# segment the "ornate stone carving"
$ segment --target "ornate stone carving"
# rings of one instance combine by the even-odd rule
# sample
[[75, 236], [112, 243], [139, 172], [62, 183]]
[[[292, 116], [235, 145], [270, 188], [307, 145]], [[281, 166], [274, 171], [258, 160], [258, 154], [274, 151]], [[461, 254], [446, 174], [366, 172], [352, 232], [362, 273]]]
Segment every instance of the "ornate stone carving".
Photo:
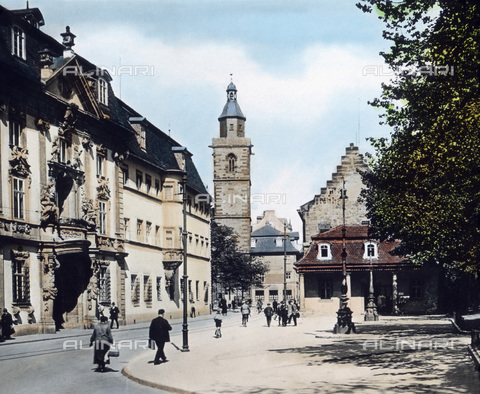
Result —
[[97, 179], [99, 184], [97, 187], [97, 197], [100, 199], [106, 200], [110, 199], [110, 189], [108, 185], [108, 180], [102, 177], [101, 177]]
[[50, 123], [41, 119], [39, 119], [36, 124], [39, 131], [44, 135], [45, 135], [49, 132], [50, 128]]
[[0, 230], [9, 231], [10, 231], [10, 223], [6, 221], [0, 220]]
[[31, 228], [29, 224], [27, 223], [13, 222], [11, 223], [12, 231], [12, 232], [17, 233], [27, 234], [27, 235], [31, 233]]
[[82, 220], [85, 221], [89, 229], [95, 228], [96, 224], [96, 213], [94, 207], [93, 200], [91, 199], [84, 199], [82, 203], [82, 209], [83, 213]]
[[55, 194], [54, 190], [55, 184], [51, 179], [42, 191], [41, 196], [41, 226], [45, 227], [50, 224], [57, 225], [59, 218], [59, 210], [55, 203]]
[[87, 286], [87, 305], [89, 310], [93, 310], [93, 305], [94, 307], [93, 301], [98, 299], [100, 292], [99, 283], [98, 279], [101, 267], [109, 266], [109, 261], [103, 260], [92, 259], [92, 263], [91, 267], [92, 271], [92, 275], [90, 278], [89, 284]]
[[69, 104], [66, 109], [63, 122], [61, 124], [59, 130], [59, 135], [63, 136], [74, 131], [76, 122], [77, 122], [76, 113], [78, 106], [74, 104]]
[[60, 138], [58, 137], [56, 137], [52, 143], [52, 149], [51, 156], [51, 160], [56, 162], [59, 160], [60, 148]]
[[39, 257], [43, 262], [43, 270], [44, 274], [42, 282], [42, 289], [44, 305], [44, 312], [49, 312], [49, 305], [50, 301], [54, 300], [58, 294], [58, 290], [55, 285], [55, 270], [59, 268], [59, 264], [56, 260], [53, 254], [48, 255], [47, 257], [41, 254]]
[[100, 249], [113, 249], [121, 253], [125, 252], [124, 251], [124, 240], [116, 239], [118, 238], [113, 238], [97, 236], [97, 247]]
[[28, 152], [26, 149], [16, 146], [14, 146], [11, 152], [11, 156], [9, 160], [10, 166], [10, 173], [22, 177], [29, 177], [31, 173], [30, 169], [30, 165], [29, 165], [27, 160]]
[[84, 138], [83, 136], [81, 143], [85, 150], [88, 151], [93, 148], [93, 142], [91, 140], [90, 136], [85, 136]]
[[74, 154], [72, 166], [75, 169], [81, 170], [81, 169], [83, 166], [83, 164], [80, 157], [83, 151], [79, 150], [79, 146], [78, 145], [74, 145]]

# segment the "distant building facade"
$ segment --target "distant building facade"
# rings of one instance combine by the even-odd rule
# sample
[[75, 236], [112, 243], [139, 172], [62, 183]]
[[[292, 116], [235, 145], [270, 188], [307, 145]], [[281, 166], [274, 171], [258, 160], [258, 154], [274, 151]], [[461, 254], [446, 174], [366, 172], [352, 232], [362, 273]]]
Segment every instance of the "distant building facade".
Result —
[[[194, 198], [207, 192], [188, 151], [115, 96], [110, 85], [110, 75], [73, 51], [75, 35], [67, 27], [61, 44], [40, 30], [45, 21], [37, 8], [11, 11], [0, 6], [0, 175], [0, 306], [8, 308], [14, 316], [17, 333], [50, 332], [67, 327], [90, 327], [102, 313], [108, 316], [108, 308], [114, 301], [120, 309], [120, 320], [123, 324], [150, 320], [161, 306], [171, 318], [182, 314], [182, 287], [188, 286], [189, 304], [201, 313], [208, 313], [210, 298], [210, 211], [208, 203]], [[183, 262], [182, 251], [183, 204], [182, 188], [185, 183], [188, 197], [187, 216], [188, 283], [183, 283], [179, 269]]]
[[304, 250], [305, 252], [313, 236], [321, 232], [342, 224], [343, 220], [342, 202], [340, 192], [344, 184], [347, 191], [347, 197], [345, 205], [345, 220], [348, 225], [360, 225], [366, 221], [366, 208], [364, 204], [358, 201], [363, 184], [359, 170], [364, 172], [368, 168], [363, 156], [355, 145], [353, 144], [346, 148], [346, 154], [342, 156], [341, 161], [331, 179], [327, 181], [326, 186], [321, 188], [320, 194], [315, 195], [313, 199], [303, 205], [298, 209], [298, 213], [303, 223], [303, 230]]
[[[420, 313], [433, 313], [440, 309], [440, 270], [434, 267], [418, 267], [409, 262], [406, 257], [397, 255], [396, 251], [399, 241], [391, 242], [382, 242], [369, 238], [365, 204], [358, 200], [363, 184], [360, 172], [369, 169], [357, 147], [352, 144], [346, 149], [346, 155], [342, 156], [341, 163], [326, 185], [314, 199], [301, 206], [298, 212], [303, 221], [304, 241], [304, 256], [294, 265], [299, 276], [301, 308], [309, 312], [334, 316], [339, 307], [343, 275], [342, 248], [345, 241], [347, 281], [349, 304], [357, 321], [364, 314], [370, 292], [370, 271], [373, 277], [373, 294], [379, 314]], [[345, 240], [341, 230], [345, 219]], [[346, 196], [344, 203], [342, 195]]]
[[243, 253], [248, 253], [250, 248], [251, 214], [250, 201], [251, 197], [250, 158], [253, 146], [250, 139], [245, 137], [245, 118], [237, 101], [237, 90], [232, 81], [227, 88], [227, 101], [219, 118], [220, 126], [220, 133], [219, 138], [214, 138], [211, 146], [213, 150], [214, 188], [214, 212], [213, 219], [220, 225], [231, 227], [237, 235], [239, 248]]
[[300, 294], [299, 281], [297, 273], [294, 268], [294, 264], [301, 255], [297, 242], [299, 238], [298, 232], [292, 232], [286, 225], [286, 219], [277, 218], [274, 210], [269, 210], [264, 212], [263, 216], [257, 217], [257, 221], [252, 227], [250, 255], [256, 257], [262, 260], [267, 266], [269, 270], [262, 279], [264, 285], [260, 288], [252, 288], [251, 293], [251, 299], [254, 301], [261, 300], [265, 306], [267, 302], [272, 303], [275, 299], [278, 303], [284, 299], [284, 286], [286, 283], [286, 299], [292, 299], [299, 300]]

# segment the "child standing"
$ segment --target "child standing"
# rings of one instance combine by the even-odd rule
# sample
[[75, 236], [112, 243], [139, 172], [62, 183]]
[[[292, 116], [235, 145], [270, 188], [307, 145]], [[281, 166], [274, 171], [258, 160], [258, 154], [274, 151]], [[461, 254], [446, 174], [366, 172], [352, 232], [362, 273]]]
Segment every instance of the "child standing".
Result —
[[215, 338], [219, 338], [222, 336], [221, 333], [222, 315], [222, 309], [219, 308], [217, 311], [216, 315], [214, 317], [215, 324], [216, 328], [215, 333]]

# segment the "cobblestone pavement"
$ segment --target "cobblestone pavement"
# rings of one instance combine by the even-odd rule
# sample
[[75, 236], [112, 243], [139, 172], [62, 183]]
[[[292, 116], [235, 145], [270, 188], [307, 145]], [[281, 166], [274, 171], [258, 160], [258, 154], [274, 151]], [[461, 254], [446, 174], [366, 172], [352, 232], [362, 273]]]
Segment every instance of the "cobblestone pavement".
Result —
[[[267, 328], [263, 315], [253, 315], [247, 327], [241, 327], [239, 314], [229, 313], [222, 328], [223, 338], [213, 339], [213, 319], [211, 326], [192, 334], [190, 340], [190, 352], [181, 352], [167, 344], [169, 362], [158, 366], [151, 363], [154, 353], [147, 350], [125, 367], [122, 373], [141, 383], [176, 392], [219, 393], [403, 393], [480, 393], [480, 380], [466, 349], [470, 340], [468, 336], [456, 334], [450, 321], [442, 316], [382, 318], [379, 322], [364, 322], [357, 324], [357, 334], [345, 335], [336, 335], [331, 332], [336, 320], [329, 317], [308, 317], [300, 319], [298, 326], [279, 327], [276, 322]], [[181, 348], [181, 334], [172, 336], [173, 346]]]

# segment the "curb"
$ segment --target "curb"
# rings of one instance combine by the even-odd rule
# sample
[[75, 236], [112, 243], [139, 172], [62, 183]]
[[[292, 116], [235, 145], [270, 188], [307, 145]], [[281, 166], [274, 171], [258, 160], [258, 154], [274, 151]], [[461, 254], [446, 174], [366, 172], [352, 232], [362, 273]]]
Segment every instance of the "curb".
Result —
[[127, 367], [123, 367], [121, 373], [130, 380], [142, 385], [145, 386], [166, 391], [173, 393], [184, 394], [195, 394], [195, 392], [183, 390], [170, 386], [164, 385], [160, 383], [155, 383], [148, 380], [143, 379], [139, 378], [132, 374], [132, 373]]

